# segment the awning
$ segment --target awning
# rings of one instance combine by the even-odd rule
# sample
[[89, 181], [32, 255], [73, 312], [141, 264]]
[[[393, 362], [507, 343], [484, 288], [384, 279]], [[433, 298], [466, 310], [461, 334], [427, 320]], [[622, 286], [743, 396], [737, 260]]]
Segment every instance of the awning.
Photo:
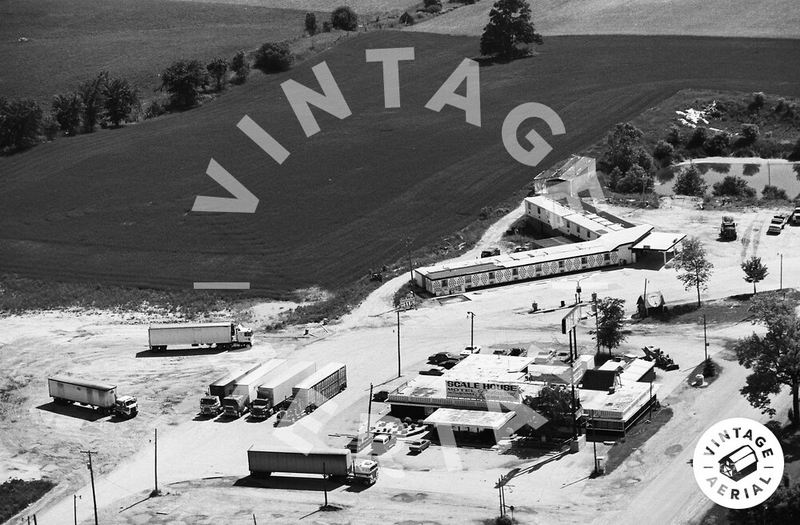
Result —
[[472, 410], [466, 410], [446, 408], [439, 408], [424, 420], [424, 424], [439, 426], [457, 426], [474, 427], [480, 429], [486, 429], [498, 431], [508, 426], [508, 422], [515, 416], [515, 412], [499, 412]]
[[667, 251], [671, 250], [687, 236], [687, 235], [662, 232], [651, 232], [631, 248], [634, 250]]

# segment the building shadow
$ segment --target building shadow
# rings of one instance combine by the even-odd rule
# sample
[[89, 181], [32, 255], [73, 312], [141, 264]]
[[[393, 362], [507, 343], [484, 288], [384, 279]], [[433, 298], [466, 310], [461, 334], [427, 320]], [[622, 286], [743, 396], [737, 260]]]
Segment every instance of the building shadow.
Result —
[[239, 479], [234, 482], [233, 486], [240, 487], [261, 488], [291, 490], [313, 491], [322, 492], [326, 489], [332, 491], [345, 485], [345, 480], [336, 478], [330, 478], [326, 480], [321, 477], [312, 474], [313, 477], [300, 477], [275, 475], [264, 478], [260, 477], [248, 476]]
[[91, 407], [81, 405], [67, 404], [57, 404], [53, 401], [35, 407], [40, 410], [92, 422], [108, 417], [109, 416]]

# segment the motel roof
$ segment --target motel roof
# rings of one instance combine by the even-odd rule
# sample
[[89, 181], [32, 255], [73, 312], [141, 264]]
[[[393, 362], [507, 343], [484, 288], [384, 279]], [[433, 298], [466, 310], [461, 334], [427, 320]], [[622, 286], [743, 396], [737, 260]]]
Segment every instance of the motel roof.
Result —
[[581, 209], [577, 210], [559, 202], [546, 195], [539, 195], [525, 198], [525, 201], [534, 204], [555, 214], [565, 221], [573, 223], [597, 234], [602, 235], [614, 231], [618, 231], [629, 227], [629, 223], [625, 222], [617, 222], [592, 212]]
[[[579, 389], [579, 394], [581, 405], [584, 411], [595, 411], [609, 415], [613, 414], [617, 419], [623, 419], [626, 415], [630, 416], [637, 407], [642, 406], [649, 396], [650, 383], [629, 382], [620, 386], [611, 395], [605, 391]], [[658, 390], [660, 385], [653, 383], [652, 389], [654, 396]]]
[[414, 269], [416, 272], [432, 280], [445, 279], [460, 276], [512, 268], [598, 254], [608, 252], [627, 244], [634, 244], [654, 229], [652, 225], [639, 225], [608, 233], [594, 240], [565, 245], [556, 246], [474, 260], [445, 262], [441, 264]]
[[499, 430], [507, 425], [508, 422], [516, 415], [515, 412], [501, 412], [474, 410], [467, 410], [447, 408], [440, 408], [435, 411], [422, 422], [425, 424], [443, 426], [467, 426], [485, 429]]

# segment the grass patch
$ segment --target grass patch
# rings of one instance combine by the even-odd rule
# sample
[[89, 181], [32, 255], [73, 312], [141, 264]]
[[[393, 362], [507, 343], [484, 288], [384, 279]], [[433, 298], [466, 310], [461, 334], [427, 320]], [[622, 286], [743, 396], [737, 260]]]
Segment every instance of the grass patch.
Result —
[[626, 458], [635, 450], [639, 448], [673, 417], [673, 410], [669, 407], [661, 407], [654, 410], [653, 416], [648, 424], [644, 418], [627, 431], [626, 436], [622, 438], [608, 451], [606, 459], [606, 474], [610, 473], [616, 468], [623, 463]]
[[44, 479], [28, 481], [17, 479], [12, 479], [0, 485], [0, 523], [9, 519], [32, 503], [38, 500], [56, 485], [52, 482]]

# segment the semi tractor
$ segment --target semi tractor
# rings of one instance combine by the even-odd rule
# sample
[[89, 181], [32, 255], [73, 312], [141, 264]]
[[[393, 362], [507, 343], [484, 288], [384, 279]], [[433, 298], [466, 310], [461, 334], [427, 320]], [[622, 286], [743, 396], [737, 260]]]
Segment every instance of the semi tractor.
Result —
[[297, 384], [293, 389], [293, 399], [291, 407], [300, 414], [311, 412], [342, 391], [347, 387], [346, 368], [345, 364], [333, 362], [323, 366], [313, 374]]
[[88, 381], [65, 376], [53, 376], [48, 379], [48, 385], [49, 393], [56, 404], [67, 404], [78, 403], [91, 406], [106, 414], [116, 414], [121, 417], [127, 418], [136, 416], [138, 412], [138, 402], [136, 397], [128, 395], [118, 396], [116, 392], [116, 386]]
[[224, 414], [229, 417], [239, 417], [244, 413], [250, 409], [251, 403], [256, 397], [257, 388], [264, 380], [268, 374], [286, 362], [284, 359], [274, 359], [260, 365], [243, 376], [236, 380], [233, 390], [228, 396], [224, 397], [222, 402]]
[[257, 365], [249, 369], [242, 369], [234, 371], [221, 377], [209, 385], [208, 393], [200, 398], [200, 415], [215, 416], [222, 412], [222, 400], [233, 392], [237, 380], [262, 365]]
[[266, 419], [278, 410], [286, 407], [290, 400], [294, 386], [314, 372], [316, 367], [315, 362], [305, 361], [300, 361], [291, 364], [267, 377], [262, 384], [258, 386], [256, 399], [253, 400], [250, 409], [252, 419]]
[[273, 472], [288, 473], [315, 474], [342, 479], [348, 482], [359, 482], [368, 486], [373, 484], [377, 481], [379, 466], [374, 460], [353, 456], [348, 449], [322, 448], [317, 448], [307, 452], [272, 447], [260, 448], [251, 447], [248, 451], [248, 463], [251, 476], [257, 478], [269, 477]]
[[223, 322], [219, 323], [205, 323], [197, 324], [187, 323], [151, 325], [149, 329], [149, 348], [155, 351], [166, 350], [168, 346], [186, 347], [190, 346], [194, 347], [204, 345], [221, 349], [239, 348], [252, 345], [252, 330], [239, 324], [235, 324], [231, 322]]

